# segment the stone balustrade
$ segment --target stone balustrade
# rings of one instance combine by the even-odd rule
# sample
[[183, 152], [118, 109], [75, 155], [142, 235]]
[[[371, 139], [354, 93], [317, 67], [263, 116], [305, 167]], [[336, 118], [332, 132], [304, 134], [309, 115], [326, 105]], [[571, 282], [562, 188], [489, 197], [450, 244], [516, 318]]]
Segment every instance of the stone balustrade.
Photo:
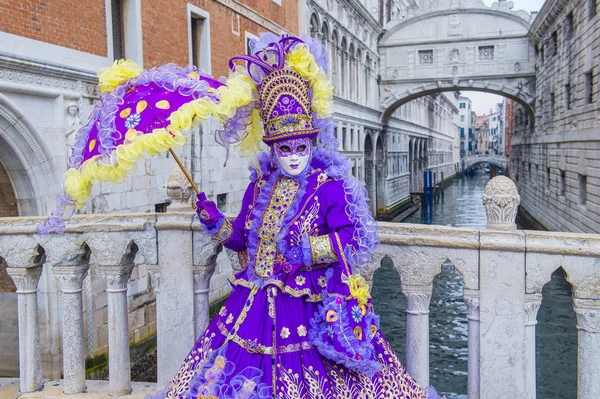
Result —
[[[173, 376], [190, 348], [208, 323], [208, 288], [219, 251], [200, 229], [197, 219], [188, 212], [159, 214], [95, 215], [74, 217], [63, 236], [40, 237], [34, 233], [38, 218], [0, 218], [0, 253], [17, 288], [19, 319], [20, 393], [36, 392], [36, 399], [51, 390], [41, 373], [37, 300], [38, 281], [43, 268], [51, 268], [62, 295], [62, 326], [63, 380], [59, 382], [62, 392], [85, 398], [86, 385], [112, 396], [141, 397], [131, 380], [128, 341], [127, 285], [134, 262], [147, 265], [157, 297], [158, 384], [150, 386], [150, 390], [164, 387]], [[487, 230], [478, 230], [438, 226], [380, 223], [381, 247], [371, 266], [362, 272], [369, 281], [385, 256], [391, 259], [401, 278], [407, 316], [406, 344], [407, 348], [406, 367], [421, 385], [429, 385], [429, 309], [434, 277], [439, 274], [444, 263], [450, 262], [463, 281], [468, 323], [468, 398], [535, 398], [535, 329], [542, 289], [556, 269], [563, 267], [573, 288], [573, 302], [578, 322], [578, 399], [588, 399], [600, 397], [600, 268], [600, 235], [515, 230], [514, 221], [520, 198], [512, 181], [499, 176], [489, 183], [483, 198], [488, 217]], [[93, 269], [104, 276], [108, 298], [109, 346], [109, 383], [98, 388], [98, 382], [85, 381], [82, 282]]]

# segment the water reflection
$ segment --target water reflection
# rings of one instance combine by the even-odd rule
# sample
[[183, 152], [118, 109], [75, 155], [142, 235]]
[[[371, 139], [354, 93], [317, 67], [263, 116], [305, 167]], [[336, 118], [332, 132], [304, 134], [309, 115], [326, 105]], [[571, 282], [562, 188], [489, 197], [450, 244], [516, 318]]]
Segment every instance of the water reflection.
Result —
[[[463, 301], [463, 281], [449, 263], [443, 266], [442, 273], [435, 278], [430, 309], [430, 383], [450, 399], [467, 399], [467, 329], [466, 306]], [[571, 287], [559, 271], [552, 276], [552, 281], [544, 287], [542, 305], [538, 314], [538, 323], [536, 331], [538, 399], [576, 398], [576, 349], [577, 345], [576, 322], [571, 300]], [[436, 200], [432, 223], [436, 224], [479, 229], [485, 229], [486, 217], [482, 201], [485, 186], [490, 176], [480, 173], [459, 180], [445, 190]], [[380, 269], [375, 273], [372, 293], [375, 309], [381, 316], [381, 329], [403, 362], [405, 361], [405, 337], [406, 319], [400, 285], [400, 278], [390, 259], [385, 258]], [[407, 223], [424, 223], [424, 216], [419, 211], [403, 221]]]

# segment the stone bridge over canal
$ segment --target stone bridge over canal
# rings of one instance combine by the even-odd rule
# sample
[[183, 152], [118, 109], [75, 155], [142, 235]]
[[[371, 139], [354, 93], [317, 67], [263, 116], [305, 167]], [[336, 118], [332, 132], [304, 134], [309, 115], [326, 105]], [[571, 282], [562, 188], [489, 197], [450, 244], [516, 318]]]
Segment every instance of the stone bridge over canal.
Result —
[[381, 83], [380, 88], [381, 106], [383, 110], [382, 120], [385, 124], [401, 105], [422, 96], [447, 91], [469, 90], [489, 92], [508, 97], [523, 105], [530, 114], [534, 115], [536, 51], [528, 35], [533, 16], [524, 11], [514, 11], [512, 1], [501, 0], [488, 7], [480, 0], [432, 0], [423, 11], [407, 10], [388, 26], [386, 32], [379, 42]]

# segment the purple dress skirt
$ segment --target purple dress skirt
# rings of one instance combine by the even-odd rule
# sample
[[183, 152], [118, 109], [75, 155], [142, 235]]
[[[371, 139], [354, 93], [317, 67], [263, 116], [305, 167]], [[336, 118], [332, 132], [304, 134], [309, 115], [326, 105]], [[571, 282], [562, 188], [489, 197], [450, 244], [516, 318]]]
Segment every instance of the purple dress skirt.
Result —
[[[432, 388], [423, 389], [411, 378], [378, 328], [378, 317], [374, 315], [371, 303], [359, 303], [352, 296], [347, 277], [351, 272], [344, 249], [354, 244], [356, 226], [348, 216], [348, 204], [342, 181], [333, 179], [315, 168], [303, 179], [295, 180], [274, 172], [263, 179], [258, 178], [250, 184], [243, 199], [242, 210], [234, 222], [221, 221], [210, 231], [214, 239], [240, 254], [241, 271], [230, 277], [232, 293], [185, 359], [179, 371], [165, 391], [159, 393], [155, 398], [216, 399], [248, 399], [252, 398], [309, 399], [385, 398], [390, 399], [440, 398]], [[292, 273], [272, 271], [279, 252], [293, 246], [302, 246], [306, 265]]]

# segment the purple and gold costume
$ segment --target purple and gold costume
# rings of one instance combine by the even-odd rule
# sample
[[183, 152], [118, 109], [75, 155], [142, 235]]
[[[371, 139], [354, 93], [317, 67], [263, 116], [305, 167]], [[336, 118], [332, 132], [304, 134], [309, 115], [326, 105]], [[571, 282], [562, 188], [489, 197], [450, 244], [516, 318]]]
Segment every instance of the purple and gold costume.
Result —
[[[378, 247], [377, 227], [368, 209], [365, 188], [348, 173], [348, 162], [337, 151], [331, 118], [311, 118], [310, 106], [300, 100], [301, 111], [275, 106], [281, 112], [271, 115], [263, 113], [266, 124], [264, 142], [271, 143], [298, 131], [297, 137], [320, 137], [312, 152], [311, 164], [297, 176], [288, 176], [265, 152], [259, 156], [260, 168], [253, 170], [250, 183], [243, 198], [242, 210], [234, 221], [230, 222], [221, 215], [213, 217], [206, 210], [198, 212], [213, 240], [238, 253], [242, 270], [230, 277], [231, 295], [191, 351], [166, 391], [159, 394], [159, 398], [239, 399], [250, 398], [306, 399], [387, 398], [439, 398], [432, 388], [423, 389], [410, 377], [379, 330], [379, 321], [373, 310], [366, 282], [355, 272], [366, 264]], [[268, 43], [284, 55], [300, 41], [294, 37]], [[270, 117], [291, 121], [292, 130], [274, 128]], [[262, 111], [272, 102], [290, 101], [261, 94]], [[292, 93], [291, 99], [310, 95], [307, 86], [304, 94]], [[269, 80], [272, 91], [278, 87]]]

